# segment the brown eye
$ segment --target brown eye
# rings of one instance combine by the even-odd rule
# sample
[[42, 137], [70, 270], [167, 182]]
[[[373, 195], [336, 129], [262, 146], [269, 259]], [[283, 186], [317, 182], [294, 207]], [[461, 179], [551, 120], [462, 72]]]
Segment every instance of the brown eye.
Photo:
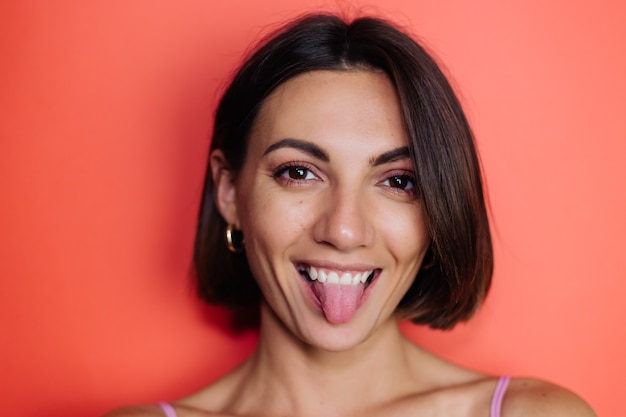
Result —
[[388, 179], [390, 187], [399, 189], [404, 190], [413, 190], [414, 186], [413, 180], [409, 177], [405, 175], [399, 175], [397, 176], [393, 176]]
[[291, 182], [298, 183], [303, 183], [309, 181], [316, 180], [320, 179], [313, 173], [313, 171], [305, 166], [297, 164], [292, 164], [294, 165], [289, 165], [280, 167], [274, 172], [273, 176], [276, 180], [287, 183]]
[[286, 173], [287, 175], [290, 179], [299, 180], [306, 179], [309, 171], [305, 168], [297, 166], [294, 166], [289, 168]]

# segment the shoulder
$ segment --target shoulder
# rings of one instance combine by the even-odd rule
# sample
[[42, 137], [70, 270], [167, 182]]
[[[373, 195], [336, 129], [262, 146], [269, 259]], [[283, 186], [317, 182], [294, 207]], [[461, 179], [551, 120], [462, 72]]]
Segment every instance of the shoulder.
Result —
[[506, 417], [522, 417], [526, 416], [543, 417], [563, 416], [574, 417], [596, 417], [596, 415], [589, 405], [577, 395], [570, 391], [559, 386], [535, 379], [529, 379], [521, 378], [512, 380], [507, 390], [503, 404], [503, 408], [502, 415]]
[[136, 406], [126, 407], [114, 410], [101, 417], [164, 417], [163, 413], [159, 407], [155, 405], [140, 405]]

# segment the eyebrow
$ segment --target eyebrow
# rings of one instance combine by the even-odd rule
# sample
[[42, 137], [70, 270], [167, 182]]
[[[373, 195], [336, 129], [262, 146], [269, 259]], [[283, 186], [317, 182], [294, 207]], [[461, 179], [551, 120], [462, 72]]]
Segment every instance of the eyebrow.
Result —
[[406, 145], [402, 147], [396, 148], [386, 152], [370, 160], [370, 165], [377, 166], [392, 162], [399, 160], [410, 158], [410, 154], [409, 149]]
[[[263, 155], [265, 155], [282, 148], [291, 148], [299, 150], [311, 156], [326, 162], [330, 162], [330, 157], [322, 148], [311, 142], [299, 139], [285, 138], [270, 145], [265, 151]], [[403, 159], [411, 158], [408, 146], [403, 146], [391, 150], [370, 159], [370, 166], [377, 166]]]
[[301, 151], [325, 162], [331, 161], [327, 153], [314, 143], [303, 140], [290, 138], [286, 138], [272, 144], [265, 150], [264, 155], [266, 155], [281, 148], [293, 148]]

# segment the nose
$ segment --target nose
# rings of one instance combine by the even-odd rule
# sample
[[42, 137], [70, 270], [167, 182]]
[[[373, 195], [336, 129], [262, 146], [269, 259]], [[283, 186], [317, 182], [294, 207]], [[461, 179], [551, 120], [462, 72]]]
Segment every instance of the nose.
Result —
[[364, 195], [357, 190], [338, 189], [334, 192], [329, 193], [328, 197], [322, 202], [323, 208], [320, 212], [313, 229], [315, 240], [319, 243], [327, 244], [343, 251], [347, 251], [357, 248], [370, 246], [374, 238], [374, 228], [369, 216], [367, 203]]

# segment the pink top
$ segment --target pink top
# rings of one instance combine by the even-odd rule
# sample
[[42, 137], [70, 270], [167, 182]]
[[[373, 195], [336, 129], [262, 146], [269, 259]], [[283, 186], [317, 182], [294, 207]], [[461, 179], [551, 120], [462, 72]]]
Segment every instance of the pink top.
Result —
[[503, 398], [508, 386], [511, 379], [509, 376], [500, 377], [498, 381], [492, 397], [490, 408], [490, 417], [501, 417], [501, 410], [502, 402]]
[[170, 404], [163, 402], [162, 402], [158, 404], [160, 406], [164, 413], [166, 417], [177, 417], [177, 415], [174, 409]]
[[[511, 378], [507, 376], [499, 378], [493, 394], [490, 407], [490, 417], [501, 417], [501, 411], [502, 401], [505, 393], [509, 384]], [[178, 417], [174, 409], [171, 405], [167, 403], [161, 402], [159, 405], [163, 411], [166, 417]]]

